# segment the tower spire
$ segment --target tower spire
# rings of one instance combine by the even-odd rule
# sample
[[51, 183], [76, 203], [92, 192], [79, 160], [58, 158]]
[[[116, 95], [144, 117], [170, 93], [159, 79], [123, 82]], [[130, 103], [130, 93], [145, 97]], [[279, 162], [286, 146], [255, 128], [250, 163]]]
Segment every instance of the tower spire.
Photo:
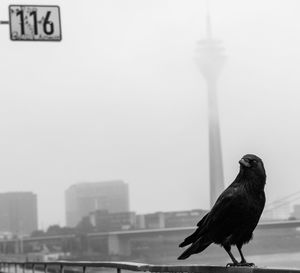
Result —
[[209, 1], [207, 0], [207, 4], [206, 19], [206, 36], [207, 40], [211, 40], [212, 38], [212, 32], [211, 21], [209, 9]]
[[223, 49], [220, 44], [220, 41], [216, 40], [212, 37], [212, 32], [211, 19], [208, 7], [208, 0], [207, 3], [206, 26], [206, 38], [199, 41], [199, 50], [198, 63], [202, 74], [207, 84], [208, 98], [208, 112], [209, 134], [209, 171], [210, 193], [210, 206], [212, 207], [220, 193], [224, 190], [224, 181], [223, 168], [222, 153], [219, 120], [217, 97], [217, 80], [223, 66], [225, 59], [223, 52]]

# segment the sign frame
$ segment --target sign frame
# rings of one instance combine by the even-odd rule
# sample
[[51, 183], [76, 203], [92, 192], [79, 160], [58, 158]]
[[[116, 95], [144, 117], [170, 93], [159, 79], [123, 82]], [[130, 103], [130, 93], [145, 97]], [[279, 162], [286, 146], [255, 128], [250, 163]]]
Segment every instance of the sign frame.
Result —
[[[43, 42], [60, 42], [62, 39], [61, 21], [61, 17], [60, 8], [58, 5], [34, 5], [22, 4], [18, 5], [16, 4], [12, 4], [8, 6], [9, 16], [9, 22], [10, 36], [10, 40], [13, 41], [23, 41], [32, 42], [36, 41]], [[11, 13], [12, 7], [27, 8], [56, 8], [58, 12], [57, 14], [58, 16], [59, 37], [59, 39], [54, 39], [48, 38], [50, 39], [40, 38], [35, 38], [34, 35], [32, 37], [34, 38], [30, 38], [26, 39], [27, 38], [21, 39], [23, 38], [17, 39], [13, 38], [13, 31], [12, 26]]]

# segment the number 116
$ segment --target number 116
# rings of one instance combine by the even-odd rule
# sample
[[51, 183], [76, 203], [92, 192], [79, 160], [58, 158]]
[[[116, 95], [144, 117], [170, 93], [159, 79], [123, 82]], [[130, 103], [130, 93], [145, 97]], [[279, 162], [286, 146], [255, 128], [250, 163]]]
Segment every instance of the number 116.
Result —
[[[37, 18], [37, 12], [38, 11], [34, 10], [29, 13], [30, 14], [28, 15], [33, 17], [33, 22], [34, 34], [36, 35], [40, 34], [38, 32], [38, 23], [40, 23], [42, 22], [44, 34], [50, 35], [54, 33], [54, 26], [53, 22], [49, 20], [51, 13], [51, 11], [47, 11], [45, 18], [39, 22]], [[20, 9], [22, 10], [18, 10], [16, 13], [17, 16], [20, 16], [20, 23], [21, 31], [21, 35], [25, 35], [25, 23], [29, 23], [24, 21], [27, 19], [27, 16], [24, 16], [24, 10]]]

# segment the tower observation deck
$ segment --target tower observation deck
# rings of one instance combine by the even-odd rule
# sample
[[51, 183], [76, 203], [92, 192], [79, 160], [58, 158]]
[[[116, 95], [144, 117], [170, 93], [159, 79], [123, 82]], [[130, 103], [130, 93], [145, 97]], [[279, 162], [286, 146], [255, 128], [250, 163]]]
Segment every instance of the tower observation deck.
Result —
[[218, 196], [224, 189], [224, 180], [222, 156], [219, 119], [217, 97], [217, 81], [225, 61], [224, 49], [221, 45], [220, 41], [213, 38], [210, 17], [207, 13], [206, 22], [206, 37], [198, 42], [197, 61], [201, 72], [207, 84], [208, 98], [208, 113], [209, 135], [209, 171], [210, 193], [210, 206], [212, 207]]

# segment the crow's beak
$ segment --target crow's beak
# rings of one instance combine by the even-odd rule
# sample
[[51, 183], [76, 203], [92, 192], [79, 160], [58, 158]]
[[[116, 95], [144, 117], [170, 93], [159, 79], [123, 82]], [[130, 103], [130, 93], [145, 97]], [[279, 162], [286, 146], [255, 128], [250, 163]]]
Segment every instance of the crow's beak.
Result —
[[243, 158], [239, 161], [239, 164], [244, 166], [247, 167], [251, 167], [251, 166], [248, 160]]

